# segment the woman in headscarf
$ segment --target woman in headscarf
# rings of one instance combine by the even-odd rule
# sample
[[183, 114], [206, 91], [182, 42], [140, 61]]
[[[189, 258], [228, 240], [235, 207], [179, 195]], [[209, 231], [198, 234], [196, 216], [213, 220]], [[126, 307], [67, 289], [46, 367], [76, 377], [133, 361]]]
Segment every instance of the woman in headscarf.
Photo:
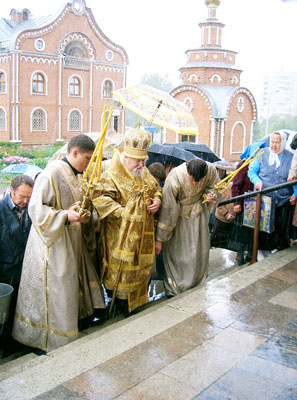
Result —
[[[286, 133], [275, 131], [270, 136], [270, 146], [264, 149], [264, 154], [253, 161], [249, 168], [248, 175], [256, 190], [259, 190], [287, 182], [288, 175], [293, 155], [291, 152], [285, 149], [286, 141]], [[282, 250], [290, 246], [290, 230], [292, 222], [292, 218], [294, 207], [292, 206], [296, 203], [297, 195], [297, 188], [288, 187], [276, 191], [270, 192], [267, 195], [273, 198], [275, 203], [274, 232], [270, 233], [260, 232], [259, 241], [259, 250], [272, 250], [274, 249]]]

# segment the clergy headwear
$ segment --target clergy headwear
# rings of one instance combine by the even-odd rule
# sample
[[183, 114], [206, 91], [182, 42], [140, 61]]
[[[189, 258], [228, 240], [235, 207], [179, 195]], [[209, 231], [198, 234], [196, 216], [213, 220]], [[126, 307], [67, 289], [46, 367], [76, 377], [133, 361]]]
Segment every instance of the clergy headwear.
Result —
[[125, 134], [124, 139], [124, 153], [123, 151], [124, 156], [135, 159], [144, 159], [148, 158], [148, 151], [151, 141], [151, 136], [149, 132], [141, 128], [137, 128], [135, 129], [131, 129]]

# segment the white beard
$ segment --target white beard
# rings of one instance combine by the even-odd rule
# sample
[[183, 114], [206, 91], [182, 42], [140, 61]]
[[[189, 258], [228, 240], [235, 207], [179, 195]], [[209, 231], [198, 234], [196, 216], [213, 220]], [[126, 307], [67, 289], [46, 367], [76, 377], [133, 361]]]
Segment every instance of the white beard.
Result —
[[140, 168], [135, 168], [135, 169], [131, 171], [131, 174], [135, 177], [137, 177], [143, 179], [144, 175], [144, 167]]

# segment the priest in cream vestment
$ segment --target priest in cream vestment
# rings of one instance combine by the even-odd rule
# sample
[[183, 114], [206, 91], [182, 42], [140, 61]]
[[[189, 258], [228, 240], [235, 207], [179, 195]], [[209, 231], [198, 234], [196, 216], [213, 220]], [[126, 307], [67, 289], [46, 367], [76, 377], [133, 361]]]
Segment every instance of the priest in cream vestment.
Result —
[[[215, 166], [200, 159], [194, 159], [173, 169], [166, 179], [163, 190], [162, 205], [160, 209], [156, 237], [156, 255], [162, 250], [165, 273], [164, 287], [168, 297], [174, 296], [198, 285], [207, 277], [208, 271], [210, 242], [208, 226], [210, 212], [213, 207], [213, 203], [217, 200], [217, 196], [213, 194], [213, 185], [219, 181]], [[206, 197], [207, 201], [203, 202]]]
[[98, 213], [101, 221], [103, 252], [103, 258], [102, 281], [106, 289], [117, 298], [128, 302], [128, 308], [129, 312], [142, 305], [148, 301], [148, 283], [152, 266], [154, 262], [155, 250], [154, 214], [158, 211], [161, 199], [161, 191], [157, 182], [144, 165], [150, 142], [150, 133], [139, 128], [130, 130], [125, 136], [124, 151], [122, 155], [116, 150], [107, 171], [102, 175], [99, 184], [95, 189], [92, 202]]
[[95, 235], [92, 220], [80, 215], [77, 211], [78, 203], [82, 198], [81, 174], [88, 164], [96, 144], [86, 135], [80, 134], [70, 140], [66, 157], [62, 160], [52, 161], [40, 175], [37, 179], [29, 205], [29, 213], [32, 223], [25, 254], [13, 330], [13, 337], [18, 341], [29, 346], [49, 351], [54, 349], [78, 338], [78, 319], [92, 315], [95, 308], [101, 308], [105, 307], [102, 287], [93, 263], [95, 247]]

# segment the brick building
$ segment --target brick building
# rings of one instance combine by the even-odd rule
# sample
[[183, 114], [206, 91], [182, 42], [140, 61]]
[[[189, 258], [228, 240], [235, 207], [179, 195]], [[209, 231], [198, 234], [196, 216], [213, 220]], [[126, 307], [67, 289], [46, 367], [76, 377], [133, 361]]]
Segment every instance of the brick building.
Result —
[[[74, 0], [63, 4], [56, 14], [33, 19], [28, 9], [18, 10], [12, 9], [10, 14], [11, 20], [0, 18], [0, 141], [20, 142], [34, 144], [67, 141], [74, 135], [81, 132], [100, 132], [104, 105], [109, 109], [113, 104], [112, 90], [125, 86], [128, 61], [127, 53], [122, 47], [110, 41], [100, 29], [93, 16], [91, 9], [87, 8], [84, 0]], [[119, 107], [114, 110], [109, 129], [122, 132], [123, 116]]]
[[[199, 24], [201, 31], [201, 48], [186, 51], [187, 63], [180, 70], [182, 84], [172, 90], [171, 94], [177, 99], [186, 103], [194, 116], [200, 132], [199, 137], [192, 136], [189, 140], [205, 144], [221, 158], [231, 161], [237, 161], [244, 148], [253, 141], [253, 126], [257, 117], [256, 103], [253, 95], [248, 89], [240, 86], [240, 77], [242, 70], [236, 66], [236, 52], [228, 50], [222, 48], [222, 33], [224, 26], [216, 17], [217, 9], [221, 0], [205, 0], [208, 10], [208, 18]], [[174, 142], [189, 139], [167, 131], [165, 141]]]

